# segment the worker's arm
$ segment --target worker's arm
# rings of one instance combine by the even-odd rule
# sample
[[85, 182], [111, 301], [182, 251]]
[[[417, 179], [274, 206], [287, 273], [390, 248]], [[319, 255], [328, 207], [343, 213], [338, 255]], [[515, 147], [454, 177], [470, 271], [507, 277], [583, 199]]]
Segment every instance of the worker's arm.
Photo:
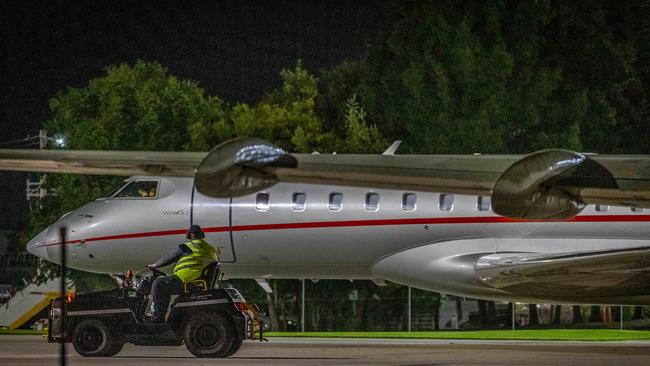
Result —
[[156, 268], [163, 267], [175, 262], [179, 259], [186, 254], [191, 253], [191, 249], [190, 249], [184, 244], [180, 244], [175, 250], [171, 251], [154, 263], [147, 266]]

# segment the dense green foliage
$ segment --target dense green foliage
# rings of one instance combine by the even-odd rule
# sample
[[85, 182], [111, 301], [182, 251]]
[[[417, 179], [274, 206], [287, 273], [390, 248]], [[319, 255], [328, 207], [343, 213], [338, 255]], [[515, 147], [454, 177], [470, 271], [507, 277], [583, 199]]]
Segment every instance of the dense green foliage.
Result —
[[[377, 124], [385, 135], [403, 139], [411, 151], [423, 153], [526, 152], [547, 147], [559, 147], [607, 152], [649, 152], [648, 140], [639, 141], [638, 136], [645, 136], [648, 117], [648, 54], [649, 8], [640, 2], [615, 3], [611, 2], [497, 1], [471, 2], [447, 1], [395, 2], [392, 23], [384, 35], [374, 43], [367, 58], [357, 63], [345, 63], [328, 73], [327, 99], [340, 103], [339, 90], [357, 91], [370, 121]], [[341, 79], [352, 73], [356, 75], [341, 87]]]
[[540, 59], [541, 45], [539, 30], [548, 20], [548, 11], [543, 2], [523, 2], [517, 6], [518, 10], [509, 15], [507, 2], [483, 3], [468, 7], [459, 2], [435, 2], [416, 7], [405, 5], [398, 10], [402, 15], [385, 41], [376, 46], [370, 58], [372, 73], [369, 80], [368, 97], [372, 115], [401, 125], [392, 127], [397, 131], [405, 133], [407, 142], [416, 151], [431, 153], [457, 152], [466, 153], [477, 151], [486, 153], [523, 151], [551, 146], [561, 146], [579, 150], [579, 128], [585, 112], [582, 93], [562, 90], [562, 73], [558, 66], [544, 64]]
[[[359, 60], [348, 60], [315, 76], [300, 64], [280, 72], [281, 86], [253, 105], [242, 103], [227, 104], [215, 96], [207, 96], [196, 82], [176, 79], [161, 64], [141, 62], [107, 67], [105, 74], [80, 88], [70, 88], [51, 99], [52, 118], [44, 124], [48, 131], [66, 136], [68, 148], [76, 149], [205, 151], [225, 140], [237, 136], [259, 136], [293, 152], [379, 153], [397, 138], [406, 141], [400, 153], [522, 153], [551, 146], [602, 152], [650, 153], [646, 127], [650, 111], [648, 105], [650, 8], [643, 2], [581, 2], [495, 0], [478, 2], [460, 1], [395, 2], [392, 6], [391, 24], [369, 46], [367, 57]], [[348, 304], [332, 303], [310, 313], [320, 329], [365, 329], [372, 320], [371, 314], [395, 311], [388, 305], [381, 309], [372, 296], [404, 298], [399, 286], [380, 288], [369, 282], [334, 281], [314, 287], [319, 297], [344, 298], [356, 290], [360, 300], [352, 315]], [[49, 175], [49, 186], [58, 193], [45, 201], [44, 208], [31, 214], [28, 238], [68, 211], [103, 194], [116, 178]], [[255, 300], [274, 302], [277, 319], [297, 312], [298, 286], [295, 281], [272, 281], [277, 293], [267, 299], [254, 284], [240, 283]], [[435, 294], [420, 297], [421, 306], [438, 308], [445, 298]]]

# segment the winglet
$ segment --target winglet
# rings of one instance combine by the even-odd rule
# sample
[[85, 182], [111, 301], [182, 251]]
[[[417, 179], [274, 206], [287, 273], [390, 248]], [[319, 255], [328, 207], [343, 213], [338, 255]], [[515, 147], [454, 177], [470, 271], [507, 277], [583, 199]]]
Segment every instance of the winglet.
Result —
[[395, 153], [402, 141], [400, 140], [396, 140], [391, 146], [382, 153], [382, 155], [394, 155]]

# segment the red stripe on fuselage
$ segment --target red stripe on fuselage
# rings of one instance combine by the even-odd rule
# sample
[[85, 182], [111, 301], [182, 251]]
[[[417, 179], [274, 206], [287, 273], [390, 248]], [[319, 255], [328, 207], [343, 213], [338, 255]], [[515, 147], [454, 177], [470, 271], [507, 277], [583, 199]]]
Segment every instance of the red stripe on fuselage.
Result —
[[[650, 215], [586, 215], [577, 216], [570, 220], [517, 220], [501, 216], [471, 217], [447, 217], [425, 218], [397, 219], [359, 220], [337, 221], [302, 222], [267, 224], [241, 225], [232, 226], [232, 231], [278, 230], [287, 229], [298, 229], [321, 228], [376, 226], [385, 226], [425, 224], [474, 224], [497, 223], [516, 223], [547, 222], [559, 223], [580, 222], [650, 222]], [[73, 240], [65, 243], [74, 244], [84, 242], [151, 237], [158, 236], [181, 235], [186, 233], [185, 229], [174, 230], [123, 234], [90, 238], [83, 240]], [[203, 228], [204, 232], [226, 232], [230, 230], [230, 226], [212, 227]], [[43, 245], [45, 246], [60, 245], [60, 242]]]

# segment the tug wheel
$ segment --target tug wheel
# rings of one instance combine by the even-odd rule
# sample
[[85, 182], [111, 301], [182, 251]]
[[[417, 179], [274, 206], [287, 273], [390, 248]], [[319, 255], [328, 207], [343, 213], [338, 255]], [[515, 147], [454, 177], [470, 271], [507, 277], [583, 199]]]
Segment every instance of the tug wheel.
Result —
[[228, 357], [236, 353], [240, 348], [244, 340], [236, 336], [235, 337], [235, 338], [230, 348], [224, 355], [224, 357]]
[[120, 352], [124, 343], [118, 340], [112, 335], [110, 330], [102, 321], [95, 319], [88, 319], [80, 322], [74, 329], [72, 338], [72, 342], [75, 349], [79, 354], [85, 357], [110, 357]]
[[189, 319], [185, 327], [184, 336], [185, 345], [190, 352], [197, 357], [206, 358], [216, 358], [229, 356], [228, 352], [232, 346], [237, 337], [231, 319], [220, 314], [197, 314]]

